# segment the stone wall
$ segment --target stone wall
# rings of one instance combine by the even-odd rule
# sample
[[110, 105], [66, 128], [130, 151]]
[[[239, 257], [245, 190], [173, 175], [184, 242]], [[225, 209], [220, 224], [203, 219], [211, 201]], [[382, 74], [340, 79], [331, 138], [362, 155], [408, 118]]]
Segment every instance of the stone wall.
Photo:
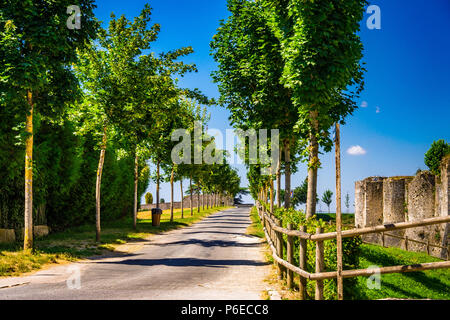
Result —
[[[392, 177], [384, 179], [383, 188], [383, 223], [388, 224], [386, 223], [406, 222], [407, 204], [407, 185], [414, 178], [410, 177]], [[401, 246], [401, 240], [393, 237], [385, 237], [385, 245], [399, 247]], [[403, 230], [389, 232], [400, 237], [405, 237], [405, 231]]]
[[[388, 178], [378, 177], [372, 177], [355, 183], [355, 227], [360, 228], [384, 224], [408, 221], [418, 221], [429, 218], [449, 215], [450, 203], [449, 187], [450, 165], [450, 156], [444, 159], [442, 163], [441, 177], [437, 177], [426, 171], [420, 172], [414, 177], [392, 177]], [[394, 235], [445, 247], [449, 245], [448, 241], [450, 224], [437, 225], [387, 232]], [[384, 239], [384, 246], [405, 248], [405, 240], [390, 237], [386, 235]], [[408, 241], [408, 251], [427, 252], [427, 245]], [[430, 254], [443, 259], [447, 258], [447, 250], [430, 246]], [[363, 240], [371, 243], [382, 244], [381, 234], [363, 235]]]
[[[140, 206], [140, 210], [143, 211], [148, 211], [154, 208], [156, 208], [156, 204], [144, 204]], [[190, 196], [186, 196], [184, 199], [183, 203], [184, 209], [190, 209]], [[170, 202], [166, 202], [168, 203], [160, 203], [159, 207], [164, 211], [165, 210], [169, 210], [170, 208]], [[192, 201], [192, 205], [193, 209], [198, 207], [197, 201], [198, 203], [198, 199], [197, 195], [194, 195]], [[181, 202], [174, 202], [174, 209], [181, 209]], [[208, 196], [205, 195], [204, 203], [206, 209], [208, 198]], [[228, 199], [222, 198], [222, 203], [223, 205], [223, 201], [227, 200], [231, 205], [232, 203], [232, 199]], [[200, 196], [200, 206], [204, 205], [203, 204], [202, 196]]]
[[[371, 177], [357, 183], [355, 190], [357, 204], [355, 204], [355, 222], [358, 227], [368, 227], [382, 224], [383, 220], [383, 182], [385, 178], [381, 177]], [[378, 234], [370, 234], [362, 236], [364, 241], [376, 243], [381, 243], [381, 236]]]
[[11, 243], [16, 241], [15, 230], [13, 229], [0, 229], [0, 243]]

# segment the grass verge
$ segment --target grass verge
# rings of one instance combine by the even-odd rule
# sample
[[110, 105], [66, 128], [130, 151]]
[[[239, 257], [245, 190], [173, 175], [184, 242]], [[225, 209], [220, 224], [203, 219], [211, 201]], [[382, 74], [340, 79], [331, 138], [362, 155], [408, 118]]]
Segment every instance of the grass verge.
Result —
[[33, 252], [23, 252], [20, 243], [0, 245], [0, 277], [18, 276], [28, 272], [37, 270], [52, 264], [70, 262], [89, 257], [115, 251], [120, 246], [127, 243], [133, 243], [145, 241], [152, 235], [188, 226], [213, 213], [224, 210], [231, 207], [219, 207], [198, 212], [196, 207], [192, 217], [189, 208], [184, 210], [184, 218], [181, 218], [181, 210], [174, 210], [174, 221], [170, 223], [170, 210], [163, 211], [160, 227], [152, 227], [151, 212], [138, 212], [137, 230], [132, 229], [132, 218], [124, 218], [116, 221], [103, 223], [102, 227], [101, 242], [95, 243], [95, 225], [86, 225], [69, 229], [63, 232], [51, 234], [44, 238], [35, 240], [35, 248]]
[[[439, 269], [426, 271], [398, 274], [387, 274], [381, 275], [381, 289], [369, 289], [367, 285], [367, 278], [363, 277], [358, 278], [362, 288], [365, 288], [364, 294], [368, 300], [395, 298], [396, 299], [425, 299], [450, 300], [450, 269]], [[395, 248], [384, 248], [380, 246], [364, 244], [362, 250], [360, 261], [361, 268], [367, 268], [371, 266], [388, 266], [417, 264], [429, 262], [442, 261], [436, 258], [431, 257], [423, 253], [410, 252]]]
[[250, 216], [252, 223], [247, 229], [246, 232], [249, 235], [255, 236], [260, 238], [264, 238], [265, 236], [263, 228], [260, 220], [258, 215], [256, 207], [253, 207], [250, 212]]

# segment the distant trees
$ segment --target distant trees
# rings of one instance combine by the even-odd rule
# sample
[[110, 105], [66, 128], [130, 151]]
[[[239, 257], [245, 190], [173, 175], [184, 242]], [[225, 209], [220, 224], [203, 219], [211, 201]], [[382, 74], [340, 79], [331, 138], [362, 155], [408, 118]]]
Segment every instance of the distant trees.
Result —
[[345, 205], [347, 209], [347, 213], [349, 213], [350, 207], [350, 196], [348, 192], [347, 191], [345, 198]]
[[450, 144], [445, 142], [445, 140], [437, 140], [432, 143], [432, 145], [425, 155], [425, 163], [434, 175], [440, 176], [441, 165], [442, 159], [446, 156], [450, 154]]
[[330, 213], [330, 206], [332, 202], [333, 192], [330, 190], [326, 190], [323, 195], [321, 200], [327, 205], [328, 209], [328, 213]]

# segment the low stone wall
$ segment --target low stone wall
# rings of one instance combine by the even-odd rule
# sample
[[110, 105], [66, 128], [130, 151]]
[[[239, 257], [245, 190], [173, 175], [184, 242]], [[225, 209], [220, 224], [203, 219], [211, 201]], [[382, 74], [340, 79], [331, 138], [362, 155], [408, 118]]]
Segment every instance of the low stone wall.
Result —
[[0, 243], [12, 243], [16, 241], [15, 230], [13, 229], [0, 229]]
[[[441, 176], [437, 177], [426, 171], [420, 172], [415, 177], [372, 177], [355, 183], [355, 227], [360, 228], [384, 224], [408, 221], [412, 222], [434, 217], [450, 215], [450, 197], [449, 193], [450, 157], [446, 157], [442, 163]], [[396, 236], [424, 242], [443, 247], [448, 247], [450, 224], [441, 224], [398, 231], [387, 232]], [[399, 239], [385, 235], [384, 246], [405, 248], [405, 240]], [[427, 252], [427, 245], [410, 241], [407, 246], [408, 251]], [[430, 246], [430, 254], [441, 259], [447, 258], [447, 249]], [[378, 244], [382, 244], [381, 234], [363, 235], [363, 241]]]
[[[48, 226], [42, 225], [37, 225], [33, 227], [33, 234], [35, 238], [41, 238], [46, 236], [50, 233], [50, 229]], [[16, 240], [23, 240], [24, 231], [23, 227], [18, 234], [18, 239]]]
[[[156, 204], [144, 204], [140, 206], [140, 210], [143, 211], [148, 211], [154, 208], [156, 208]], [[184, 199], [183, 203], [183, 207], [186, 209], [190, 209], [190, 196], [186, 196]], [[213, 201], [211, 197], [211, 200], [206, 194], [204, 199], [204, 201], [201, 194], [200, 199], [200, 206], [203, 206], [203, 200], [206, 208], [208, 201]], [[163, 210], [169, 210], [170, 208], [170, 202], [166, 202], [168, 203], [160, 203], [159, 208]], [[192, 207], [197, 209], [198, 205], [198, 196], [194, 195], [192, 199]], [[174, 202], [174, 209], [181, 209], [181, 202]], [[231, 199], [227, 199], [223, 198], [222, 201], [222, 206], [224, 203], [224, 201], [229, 201], [229, 203], [232, 203]]]

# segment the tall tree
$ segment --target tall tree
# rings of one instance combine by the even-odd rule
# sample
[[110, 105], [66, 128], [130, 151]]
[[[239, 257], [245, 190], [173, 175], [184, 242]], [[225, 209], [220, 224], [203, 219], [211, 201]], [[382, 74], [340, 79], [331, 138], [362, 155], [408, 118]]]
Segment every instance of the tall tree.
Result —
[[359, 23], [363, 17], [366, 0], [354, 0], [344, 1], [340, 0], [320, 1], [281, 0], [263, 0], [271, 28], [281, 44], [281, 54], [283, 58], [283, 70], [282, 83], [292, 90], [291, 100], [298, 110], [299, 117], [296, 127], [301, 136], [309, 136], [308, 184], [307, 217], [311, 217], [315, 212], [315, 201], [317, 193], [317, 171], [320, 166], [319, 153], [319, 146], [322, 145], [326, 151], [331, 151], [332, 142], [329, 136], [329, 131], [336, 122], [344, 123], [344, 118], [356, 108], [355, 98], [362, 89], [363, 69], [360, 62], [363, 56], [363, 46], [357, 33], [360, 29]]
[[[8, 105], [17, 108], [17, 114], [26, 118], [25, 186], [24, 239], [24, 250], [33, 248], [33, 160], [33, 145], [34, 131], [33, 127], [35, 114], [45, 114], [53, 116], [60, 111], [65, 102], [73, 100], [73, 92], [77, 85], [69, 67], [76, 61], [76, 49], [84, 47], [85, 43], [94, 37], [98, 24], [94, 17], [93, 10], [95, 6], [93, 0], [78, 0], [77, 4], [83, 12], [81, 19], [82, 29], [69, 29], [66, 24], [67, 8], [75, 3], [68, 0], [58, 0], [47, 2], [28, 0], [12, 0], [0, 3], [0, 30], [2, 37], [0, 49], [0, 82], [7, 84], [1, 98], [6, 100]], [[48, 91], [48, 86], [52, 86], [52, 91], [59, 91], [60, 95], [64, 100], [50, 105], [42, 103]]]

